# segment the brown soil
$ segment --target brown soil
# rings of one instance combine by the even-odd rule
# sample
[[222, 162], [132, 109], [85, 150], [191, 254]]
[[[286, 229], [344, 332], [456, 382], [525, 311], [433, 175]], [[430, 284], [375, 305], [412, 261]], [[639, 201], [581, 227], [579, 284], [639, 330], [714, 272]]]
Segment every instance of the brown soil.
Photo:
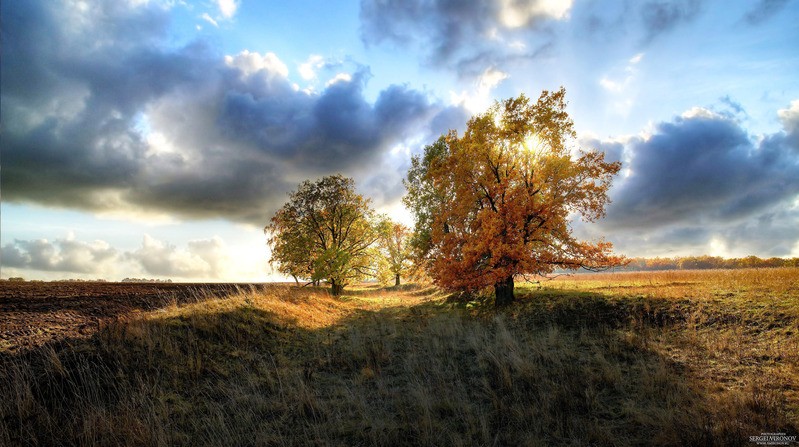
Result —
[[0, 285], [0, 353], [11, 353], [24, 351], [52, 342], [88, 337], [110, 322], [124, 320], [138, 313], [149, 311], [175, 304], [182, 304], [231, 294], [243, 289], [270, 287], [264, 284], [197, 284], [175, 283], [117, 283], [87, 282], [83, 283], [11, 282], [3, 281]]

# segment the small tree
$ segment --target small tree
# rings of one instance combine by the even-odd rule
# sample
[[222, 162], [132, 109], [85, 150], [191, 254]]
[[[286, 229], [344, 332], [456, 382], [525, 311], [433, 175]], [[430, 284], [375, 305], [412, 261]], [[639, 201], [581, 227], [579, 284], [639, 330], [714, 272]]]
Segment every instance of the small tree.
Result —
[[405, 183], [408, 190], [406, 201], [417, 219], [414, 243], [417, 255], [435, 281], [446, 288], [472, 290], [493, 286], [498, 306], [513, 301], [514, 279], [517, 275], [551, 273], [555, 268], [600, 270], [620, 263], [622, 259], [611, 255], [611, 244], [603, 241], [593, 243], [576, 240], [569, 224], [571, 214], [579, 215], [588, 222], [603, 217], [612, 178], [620, 169], [620, 163], [605, 163], [603, 153], [582, 150], [574, 157], [568, 143], [574, 139], [573, 123], [566, 112], [565, 90], [551, 92], [544, 91], [534, 104], [523, 95], [496, 104], [485, 113], [471, 118], [462, 137], [453, 131], [426, 148], [423, 157], [414, 157]]
[[331, 286], [331, 293], [337, 297], [352, 280], [360, 279], [372, 274], [370, 248], [378, 237], [374, 214], [370, 207], [370, 202], [354, 191], [354, 180], [338, 175], [321, 178], [318, 182], [303, 181], [296, 191], [291, 193], [289, 202], [278, 210], [264, 230], [270, 236], [269, 243], [272, 249], [271, 262], [278, 265], [278, 271], [298, 277], [309, 277], [313, 280], [326, 279]]
[[378, 277], [381, 283], [386, 284], [393, 280], [395, 286], [400, 286], [401, 276], [405, 276], [410, 268], [410, 258], [411, 252], [410, 241], [411, 233], [408, 227], [399, 223], [392, 222], [391, 220], [386, 220], [380, 223], [380, 237], [378, 241], [379, 250]]

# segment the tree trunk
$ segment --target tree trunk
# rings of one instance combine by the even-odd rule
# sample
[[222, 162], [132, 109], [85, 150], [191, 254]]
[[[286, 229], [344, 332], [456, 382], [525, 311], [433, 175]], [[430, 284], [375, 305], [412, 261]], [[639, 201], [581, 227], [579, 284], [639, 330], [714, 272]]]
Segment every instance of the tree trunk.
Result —
[[293, 277], [295, 281], [295, 285], [298, 287], [300, 286], [298, 278], [296, 275], [292, 275], [292, 277]]
[[396, 274], [395, 277], [395, 286], [400, 286], [400, 274]]
[[495, 291], [495, 302], [496, 306], [501, 306], [509, 304], [514, 301], [514, 285], [513, 276], [511, 276], [500, 282], [495, 283], [494, 287]]
[[336, 281], [331, 281], [331, 292], [333, 296], [337, 297], [341, 295], [343, 291], [343, 285], [340, 284], [335, 282]]

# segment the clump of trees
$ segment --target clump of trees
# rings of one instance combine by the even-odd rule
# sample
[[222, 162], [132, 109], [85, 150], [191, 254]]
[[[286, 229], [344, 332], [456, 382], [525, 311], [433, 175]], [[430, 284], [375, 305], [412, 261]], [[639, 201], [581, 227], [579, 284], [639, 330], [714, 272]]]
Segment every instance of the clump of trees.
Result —
[[425, 148], [423, 155], [413, 157], [405, 183], [408, 193], [403, 201], [416, 218], [414, 231], [376, 216], [368, 200], [355, 192], [353, 180], [337, 175], [302, 183], [264, 229], [269, 236], [273, 264], [280, 273], [317, 282], [323, 279], [330, 284], [333, 295], [340, 295], [347, 284], [371, 276], [398, 285], [411, 268], [410, 257], [441, 287], [470, 291], [493, 286], [497, 304], [513, 302], [514, 278], [525, 275], [543, 275], [558, 269], [602, 270], [622, 264], [623, 258], [613, 255], [611, 243], [603, 241], [582, 241], [573, 237], [569, 222], [575, 214], [589, 222], [603, 217], [613, 176], [619, 172], [620, 162], [606, 162], [601, 152], [573, 150], [574, 124], [566, 112], [565, 89], [552, 92], [544, 91], [535, 103], [523, 95], [497, 103], [486, 112], [471, 119], [463, 136], [453, 130]]
[[603, 153], [591, 151], [571, 151], [575, 135], [572, 121], [566, 112], [565, 89], [552, 92], [544, 91], [535, 103], [523, 95], [497, 103], [486, 112], [471, 119], [463, 136], [451, 131], [426, 148], [421, 156], [414, 156], [405, 183], [408, 193], [403, 201], [417, 218], [412, 243], [415, 256], [438, 285], [448, 289], [471, 290], [494, 287], [497, 305], [513, 302], [514, 278], [521, 275], [538, 275], [550, 273], [556, 269], [575, 269], [602, 270], [621, 264], [623, 259], [612, 254], [610, 242], [601, 241], [592, 242], [576, 240], [568, 223], [574, 213], [589, 222], [603, 217], [612, 178], [620, 170], [620, 163], [605, 162]]

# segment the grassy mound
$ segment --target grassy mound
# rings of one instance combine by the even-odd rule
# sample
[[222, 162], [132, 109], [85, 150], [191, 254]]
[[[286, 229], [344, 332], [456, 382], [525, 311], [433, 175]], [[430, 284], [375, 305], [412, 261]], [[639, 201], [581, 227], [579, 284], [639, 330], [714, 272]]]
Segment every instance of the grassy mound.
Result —
[[573, 277], [519, 290], [518, 303], [496, 312], [489, 303], [453, 301], [432, 288], [359, 289], [338, 300], [321, 290], [278, 287], [157, 310], [132, 321], [110, 325], [88, 340], [72, 340], [27, 353], [0, 357], [0, 444], [15, 445], [649, 445], [747, 445], [749, 437], [766, 431], [796, 434], [799, 423], [799, 349], [796, 332], [799, 327], [799, 290], [787, 284], [797, 284], [797, 269], [771, 272], [691, 272]]

